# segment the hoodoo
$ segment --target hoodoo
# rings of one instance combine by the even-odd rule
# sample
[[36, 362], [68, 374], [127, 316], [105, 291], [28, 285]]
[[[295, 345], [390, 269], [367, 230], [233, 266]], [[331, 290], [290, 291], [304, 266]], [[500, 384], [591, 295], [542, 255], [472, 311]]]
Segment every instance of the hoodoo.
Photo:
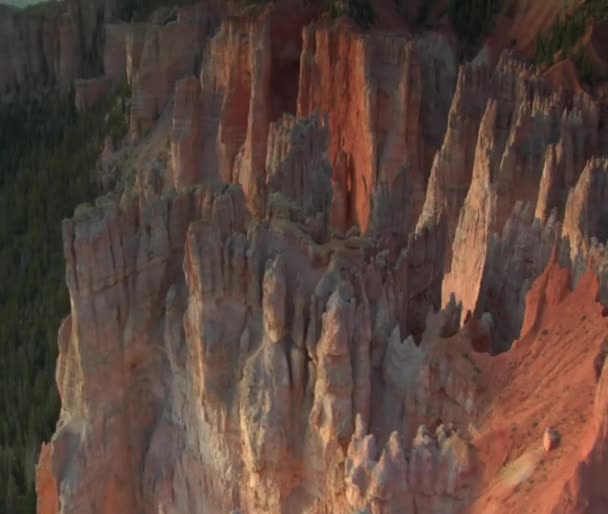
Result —
[[[608, 249], [608, 165], [603, 40], [608, 11], [594, 0], [556, 8], [557, 2], [413, 2], [382, 0], [181, 1], [177, 2], [70, 1], [26, 10], [0, 6], [0, 108], [12, 109], [28, 97], [37, 106], [49, 93], [71, 98], [75, 119], [100, 120], [86, 172], [99, 196], [77, 206], [60, 226], [70, 311], [59, 327], [55, 380], [61, 405], [55, 430], [26, 471], [12, 475], [0, 505], [17, 505], [18, 487], [36, 487], [38, 514], [510, 514], [596, 514], [608, 512], [608, 496], [601, 480], [608, 475]], [[19, 193], [20, 161], [10, 160]], [[12, 264], [26, 270], [30, 259], [24, 254]], [[0, 436], [14, 435], [0, 419]], [[31, 276], [48, 274], [46, 264]]]

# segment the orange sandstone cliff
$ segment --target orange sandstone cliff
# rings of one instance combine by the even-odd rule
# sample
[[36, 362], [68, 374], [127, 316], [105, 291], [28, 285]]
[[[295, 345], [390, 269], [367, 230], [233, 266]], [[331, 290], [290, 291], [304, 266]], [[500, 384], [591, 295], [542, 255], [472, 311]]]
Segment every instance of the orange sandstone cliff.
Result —
[[[608, 165], [601, 155], [605, 126], [600, 103], [585, 92], [560, 89], [510, 51], [495, 64], [477, 61], [459, 66], [452, 38], [439, 32], [411, 33], [399, 25], [363, 32], [347, 19], [329, 20], [313, 4], [293, 1], [228, 16], [217, 6], [182, 8], [173, 21], [110, 29], [121, 41], [107, 46], [107, 76], [126, 77], [132, 88], [130, 136], [111, 161], [116, 187], [62, 223], [71, 313], [60, 327], [56, 378], [63, 406], [53, 439], [42, 448], [37, 471], [38, 512], [46, 514], [308, 513], [440, 514], [536, 512], [577, 514], [606, 512], [608, 501], [601, 479], [608, 471], [608, 396], [606, 294], [605, 212]], [[118, 180], [132, 170], [132, 180]]]

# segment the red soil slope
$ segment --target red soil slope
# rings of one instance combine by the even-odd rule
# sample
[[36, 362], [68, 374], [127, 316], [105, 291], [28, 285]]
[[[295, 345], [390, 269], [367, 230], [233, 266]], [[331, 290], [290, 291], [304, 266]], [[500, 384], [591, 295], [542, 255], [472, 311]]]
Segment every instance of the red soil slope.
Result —
[[504, 2], [504, 7], [501, 14], [498, 18], [496, 26], [491, 38], [499, 51], [509, 46], [511, 41], [515, 41], [515, 47], [528, 56], [532, 56], [535, 50], [537, 35], [544, 33], [549, 29], [557, 17], [563, 13], [564, 6], [569, 13], [582, 4], [584, 0], [570, 0], [566, 2], [562, 0], [509, 0]]
[[[486, 381], [475, 432], [479, 435], [474, 442], [485, 471], [480, 486], [480, 493], [469, 512], [478, 514], [507, 513], [568, 513], [608, 512], [606, 499], [589, 490], [579, 509], [573, 501], [563, 499], [575, 488], [578, 496], [582, 494], [581, 486], [569, 481], [580, 474], [579, 466], [586, 458], [598, 438], [599, 419], [594, 404], [597, 388], [594, 362], [608, 334], [608, 319], [604, 317], [602, 306], [596, 301], [599, 289], [598, 278], [590, 272], [584, 276], [574, 291], [570, 290], [570, 272], [561, 268], [554, 257], [545, 272], [538, 278], [528, 296], [526, 314], [521, 338], [510, 352], [494, 358], [480, 354], [474, 356]], [[556, 427], [561, 432], [561, 446], [546, 455], [542, 447], [543, 431], [550, 426]]]

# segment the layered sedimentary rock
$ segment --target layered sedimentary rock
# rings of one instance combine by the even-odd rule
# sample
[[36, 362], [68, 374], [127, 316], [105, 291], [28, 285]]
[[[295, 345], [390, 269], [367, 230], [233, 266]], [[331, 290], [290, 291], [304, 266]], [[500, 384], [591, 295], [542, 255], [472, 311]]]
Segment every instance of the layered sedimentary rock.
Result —
[[[311, 219], [326, 214], [328, 205], [331, 201], [332, 192], [331, 185], [331, 167], [327, 159], [328, 129], [327, 122], [316, 115], [306, 118], [297, 119], [291, 115], [287, 114], [270, 125], [267, 143], [265, 188], [270, 192], [281, 194], [285, 199], [298, 205], [303, 217], [314, 223]], [[324, 229], [323, 224], [319, 228]]]
[[175, 100], [173, 112], [171, 143], [172, 167], [173, 173], [172, 182], [177, 190], [187, 186], [202, 182], [202, 173], [201, 150], [202, 146], [201, 99], [201, 93], [199, 81], [196, 77], [192, 76], [178, 80], [175, 87]]
[[568, 197], [563, 233], [568, 240], [572, 251], [571, 257], [576, 260], [577, 254], [587, 254], [592, 237], [601, 242], [608, 240], [608, 232], [607, 218], [608, 214], [606, 202], [607, 198], [608, 163], [606, 159], [597, 158], [589, 161], [586, 166], [576, 185], [571, 191]]
[[[519, 313], [500, 330], [506, 342], [517, 337], [523, 311], [523, 299], [531, 283], [547, 263], [549, 250], [560, 233], [554, 229], [555, 222], [563, 220], [568, 192], [576, 182], [588, 158], [596, 153], [599, 135], [599, 106], [586, 94], [553, 90], [529, 68], [506, 53], [489, 81], [489, 99], [479, 127], [471, 181], [453, 236], [450, 270], [443, 283], [443, 303], [447, 302], [451, 293], [463, 302], [463, 314], [469, 310], [479, 316], [486, 310], [497, 314], [506, 299], [500, 291], [510, 281], [511, 311]], [[513, 230], [513, 224], [521, 217], [522, 209], [533, 209], [541, 224], [534, 229], [531, 212], [526, 215], [528, 226], [540, 235], [542, 250], [530, 252], [532, 240], [524, 244], [528, 228]], [[448, 209], [449, 201], [456, 202], [458, 197], [444, 185], [437, 195], [429, 185], [428, 201], [430, 213]], [[509, 254], [517, 254], [507, 266], [499, 257], [494, 240]], [[493, 235], [502, 233], [504, 229], [513, 235], [502, 234], [502, 243]], [[507, 250], [515, 238], [521, 239], [519, 245]], [[523, 202], [515, 211], [517, 202]], [[421, 217], [421, 224], [428, 223]]]
[[568, 197], [562, 233], [563, 240], [562, 247], [562, 252], [569, 256], [576, 282], [590, 267], [600, 275], [600, 297], [603, 304], [608, 305], [608, 253], [606, 249], [605, 219], [606, 213], [605, 201], [606, 195], [607, 161], [603, 158], [596, 158], [588, 162], [575, 187], [571, 189]]
[[[67, 278], [74, 308], [63, 332], [57, 378], [63, 400], [62, 424], [40, 463], [40, 508], [53, 512], [58, 497], [63, 512], [106, 512], [165, 509], [174, 512], [229, 511], [238, 507], [250, 512], [319, 511], [347, 506], [345, 475], [328, 475], [327, 469], [341, 469], [359, 413], [367, 426], [376, 426], [383, 445], [385, 435], [401, 426], [387, 402], [374, 417], [371, 400], [394, 387], [388, 371], [398, 378], [400, 366], [410, 366], [413, 379], [419, 370], [385, 349], [384, 335], [407, 322], [407, 268], [423, 257], [429, 243], [410, 242], [411, 247], [391, 257], [365, 239], [331, 240], [327, 229], [331, 199], [326, 124], [320, 117], [298, 120], [288, 115], [270, 129], [265, 161], [268, 169], [266, 220], [247, 226], [248, 205], [240, 186], [205, 186], [166, 196], [99, 200], [97, 207], [81, 207], [64, 226]], [[404, 504], [391, 501], [392, 490], [401, 499], [404, 484], [386, 477], [394, 466], [406, 471], [405, 453], [411, 444], [394, 434], [379, 462], [373, 498], [394, 511]], [[105, 476], [89, 496], [87, 486], [99, 472]], [[428, 283], [412, 286], [422, 299]], [[91, 376], [84, 368], [98, 361]], [[313, 213], [325, 214], [319, 225]], [[66, 479], [53, 483], [56, 472]], [[414, 426], [403, 434], [412, 439]], [[116, 388], [130, 392], [115, 396]]]
[[[345, 23], [328, 26], [321, 23], [307, 27], [304, 32], [298, 100], [298, 115], [305, 115], [317, 110], [329, 113], [330, 133], [330, 157], [334, 172], [334, 204], [332, 210], [332, 224], [337, 231], [344, 233], [353, 225], [358, 225], [364, 233], [368, 229], [372, 207], [372, 195], [378, 187], [385, 183], [389, 191], [402, 191], [403, 174], [407, 175], [407, 187], [411, 202], [411, 217], [415, 222], [422, 207], [430, 163], [443, 138], [457, 71], [454, 54], [447, 41], [438, 35], [431, 35], [414, 40], [406, 35], [394, 34], [359, 34]], [[404, 219], [403, 203], [395, 198], [392, 207]], [[406, 218], [399, 230], [407, 234], [410, 227]]]
[[[521, 200], [537, 205], [536, 216], [545, 222], [554, 207], [562, 218], [567, 192], [574, 184], [586, 161], [597, 150], [600, 107], [584, 94], [554, 90], [532, 70], [506, 52], [492, 74], [485, 65], [472, 63], [461, 68], [443, 146], [436, 156], [428, 186], [424, 210], [418, 221], [418, 227], [431, 223], [442, 209], [446, 211], [450, 220], [449, 245], [454, 241], [459, 214], [470, 186], [473, 166], [484, 157], [479, 152], [491, 153], [492, 162], [489, 166], [489, 173], [497, 194], [497, 209], [493, 226], [494, 230], [501, 230], [516, 201]], [[496, 102], [497, 115], [492, 127], [487, 126], [483, 129], [493, 146], [488, 151], [477, 147], [478, 139], [482, 137], [480, 126], [483, 113], [491, 102]], [[448, 272], [451, 266], [451, 252], [446, 257]]]
[[[494, 154], [494, 141], [490, 134], [497, 120], [498, 108], [496, 101], [492, 101], [486, 108], [480, 127], [472, 179], [460, 216], [453, 243], [453, 258], [450, 272], [443, 282], [444, 302], [447, 294], [455, 293], [458, 299], [462, 301], [465, 312], [469, 310], [475, 312], [480, 291], [496, 208], [496, 193], [492, 188], [491, 179]], [[458, 284], [457, 280], [462, 280], [463, 284]]]
[[[164, 310], [170, 317], [171, 310], [165, 301], [166, 285], [175, 281], [176, 273], [182, 276], [183, 242], [191, 209], [201, 208], [204, 198], [182, 197], [172, 201], [160, 198], [145, 205], [129, 202], [121, 207], [109, 200], [93, 208], [81, 208], [73, 221], [66, 222], [63, 227], [67, 261], [67, 283], [76, 306], [64, 333], [57, 371], [57, 381], [61, 396], [64, 424], [55, 436], [50, 459], [54, 470], [65, 478], [59, 493], [62, 512], [135, 512], [141, 504], [138, 491], [145, 477], [134, 470], [144, 465], [145, 448], [149, 443], [142, 434], [151, 433], [161, 414], [163, 387], [162, 373], [162, 341], [156, 339], [156, 328], [146, 335], [163, 317]], [[86, 478], [96, 476], [97, 470], [106, 477], [99, 481], [96, 491], [90, 491]], [[86, 362], [95, 367], [84, 381]], [[130, 303], [132, 298], [142, 298], [141, 308]], [[65, 458], [78, 447], [79, 458]], [[125, 391], [125, 395], [115, 396], [116, 388]]]
[[515, 206], [500, 235], [493, 235], [490, 239], [487, 258], [487, 263], [481, 283], [479, 303], [484, 312], [493, 313], [494, 317], [492, 341], [494, 351], [503, 351], [519, 336], [524, 317], [525, 307], [525, 298], [535, 278], [540, 275], [548, 263], [554, 247], [559, 244], [561, 226], [554, 213], [544, 224], [534, 218], [530, 204], [518, 202]]
[[[303, 117], [318, 111], [328, 116], [330, 140], [329, 155], [333, 170], [332, 228], [343, 235], [353, 225], [360, 225], [363, 232], [386, 233], [390, 230], [405, 239], [421, 210], [432, 156], [443, 138], [456, 73], [453, 52], [447, 41], [439, 36], [426, 36], [415, 41], [404, 34], [362, 35], [344, 20], [332, 27], [324, 22], [304, 27], [316, 11], [301, 6], [290, 10], [280, 7], [264, 10], [262, 15], [228, 18], [210, 41], [203, 60], [201, 78], [203, 161], [206, 165], [199, 172], [204, 180], [221, 180], [241, 184], [251, 205], [263, 194], [267, 135], [271, 124], [284, 112]], [[366, 174], [358, 177], [353, 163]], [[407, 202], [399, 201], [403, 194], [411, 199]], [[159, 112], [147, 109], [153, 119]]]
[[32, 7], [24, 11], [3, 6], [0, 18], [0, 75], [0, 94], [10, 99], [21, 89], [57, 88], [64, 94], [77, 79], [78, 109], [91, 105], [101, 94], [102, 84], [116, 86], [126, 78], [133, 87], [134, 103], [131, 124], [134, 139], [145, 132], [156, 120], [173, 92], [173, 86], [178, 78], [195, 72], [209, 35], [213, 34], [219, 24], [220, 16], [228, 7], [222, 2], [197, 2], [176, 11], [170, 9], [157, 11], [150, 22], [128, 23], [119, 21], [122, 9], [115, 0], [98, 0], [91, 2], [73, 0], [64, 3]]
[[135, 141], [145, 135], [158, 119], [172, 96], [176, 80], [196, 73], [209, 38], [217, 29], [222, 15], [226, 10], [224, 3], [213, 1], [206, 3], [195, 3], [164, 14], [160, 12], [147, 23], [131, 24], [126, 35], [125, 45], [126, 53], [126, 74], [128, 82], [132, 85], [132, 104], [130, 118], [130, 140]]
[[[367, 264], [361, 247], [316, 243], [285, 218], [273, 217], [244, 231], [249, 217], [241, 188], [216, 186], [145, 201], [100, 201], [96, 207], [83, 207], [64, 225], [67, 277], [74, 310], [61, 329], [57, 379], [62, 398], [62, 422], [50, 445], [44, 448], [38, 471], [40, 512], [225, 512], [340, 512], [365, 508], [380, 512], [467, 513], [475, 486], [497, 473], [492, 440], [500, 435], [501, 419], [496, 412], [487, 428], [485, 413], [493, 398], [487, 388], [499, 376], [505, 385], [516, 367], [475, 355], [467, 332], [445, 341], [431, 328], [445, 326], [451, 316], [429, 317], [429, 330], [419, 348], [411, 337], [401, 342], [399, 315], [388, 283], [382, 277], [379, 255]], [[594, 348], [597, 336], [608, 333], [599, 305], [587, 300], [589, 279], [583, 278], [576, 297], [568, 297], [568, 274], [546, 271], [529, 296], [522, 341], [503, 360], [517, 360], [524, 351], [532, 374], [536, 362], [561, 357], [571, 343], [555, 347], [541, 339], [562, 310], [580, 304], [594, 329], [585, 339]], [[594, 351], [575, 361], [585, 378], [579, 385], [587, 391]], [[569, 469], [575, 469], [578, 452], [569, 444]], [[542, 360], [528, 346], [533, 339], [544, 348]], [[393, 325], [396, 321], [384, 348], [382, 332]], [[529, 395], [530, 401], [548, 401], [545, 395]], [[578, 424], [576, 430], [593, 430], [593, 425]], [[600, 454], [590, 449], [594, 466]], [[565, 340], [578, 341], [578, 330]], [[518, 455], [506, 448], [508, 461]]]
[[[187, 294], [180, 308], [186, 310], [183, 330], [176, 312], [180, 305], [178, 283], [170, 288], [164, 303], [167, 313], [157, 330], [165, 345], [152, 352], [154, 343], [141, 333], [164, 302], [155, 289], [160, 282], [170, 281], [172, 244], [166, 230], [173, 219], [171, 237], [178, 236], [182, 217], [200, 201], [195, 195], [153, 205], [165, 222], [152, 222], [147, 236], [145, 225], [135, 233], [136, 246], [147, 249], [131, 256], [121, 254], [121, 247], [108, 246], [107, 254], [98, 246], [103, 239], [113, 246], [110, 226], [97, 235], [84, 232], [83, 243], [71, 243], [97, 246], [97, 257], [116, 255], [115, 263], [126, 268], [117, 274], [115, 286], [109, 281], [110, 261], [89, 271], [73, 246], [79, 271], [70, 280], [74, 301], [83, 305], [74, 309], [72, 325], [78, 324], [84, 335], [91, 330], [79, 316], [86, 316], [88, 301], [80, 295], [105, 296], [108, 304], [91, 322], [110, 316], [104, 337], [121, 344], [113, 349], [71, 333], [61, 358], [58, 376], [62, 389], [64, 425], [55, 437], [50, 452], [53, 470], [57, 468], [66, 434], [79, 433], [79, 415], [88, 419], [87, 441], [106, 441], [98, 448], [108, 455], [123, 451], [126, 460], [109, 462], [84, 444], [73, 449], [87, 465], [74, 472], [70, 487], [64, 480], [58, 492], [51, 487], [46, 498], [41, 489], [41, 504], [46, 505], [58, 493], [62, 505], [71, 505], [80, 512], [110, 512], [143, 509], [150, 512], [160, 506], [172, 511], [222, 511], [240, 507], [252, 512], [301, 511], [308, 496], [319, 487], [325, 493], [315, 500], [334, 508], [330, 495], [343, 489], [344, 478], [338, 475], [328, 482], [326, 472], [344, 461], [343, 445], [348, 443], [353, 432], [352, 393], [370, 388], [353, 375], [349, 354], [355, 338], [355, 295], [346, 271], [330, 266], [312, 293], [307, 273], [319, 276], [319, 266], [304, 265], [309, 258], [293, 245], [286, 245], [279, 227], [269, 230], [260, 227], [248, 239], [235, 209], [235, 197], [219, 195], [212, 203], [211, 218], [193, 222], [187, 232], [185, 264]], [[328, 303], [322, 319], [311, 317], [308, 333], [315, 333], [311, 325], [319, 323], [318, 341], [310, 334], [311, 347], [306, 347], [301, 335], [296, 343], [297, 325], [290, 327], [287, 297], [295, 286], [306, 298], [306, 288], [313, 294], [310, 306]], [[100, 408], [93, 417], [87, 411], [88, 402], [104, 406], [103, 395], [112, 393], [114, 380], [138, 397], [161, 376], [168, 376], [156, 385], [157, 394], [172, 392], [164, 411], [156, 394], [136, 409], [128, 398], [106, 398], [116, 423], [130, 419], [129, 410], [139, 417], [128, 422], [130, 436], [117, 425], [109, 431], [107, 414]], [[87, 354], [82, 345], [90, 344], [106, 357], [97, 371], [106, 377], [99, 391], [91, 374], [91, 389], [78, 382], [79, 359]], [[139, 289], [139, 281], [145, 281], [148, 301], [121, 321], [120, 299]], [[389, 466], [406, 466], [396, 434], [376, 473]], [[100, 496], [86, 494], [88, 478], [102, 472], [107, 478], [97, 484]], [[374, 495], [381, 497], [405, 485], [395, 479]], [[194, 440], [165, 447], [173, 432]], [[284, 251], [260, 269], [259, 263], [277, 246]], [[165, 372], [156, 367], [162, 354], [168, 359]], [[288, 280], [297, 272], [305, 277], [296, 285]], [[129, 474], [122, 476], [110, 471], [115, 464]], [[136, 476], [129, 466], [143, 466], [143, 474]], [[129, 440], [134, 445], [128, 453], [119, 447]], [[124, 361], [117, 363], [120, 345], [125, 347]], [[134, 497], [139, 486], [144, 488], [143, 498]], [[197, 420], [197, 413], [202, 400], [203, 418]], [[130, 245], [124, 234], [115, 241]], [[189, 497], [188, 489], [206, 492]], [[168, 495], [165, 488], [172, 487], [179, 494]], [[356, 344], [370, 345], [369, 336]], [[140, 269], [133, 260], [141, 254]], [[78, 500], [86, 495], [89, 507]], [[345, 378], [352, 384], [345, 390]], [[141, 446], [150, 444], [146, 453]]]
[[459, 215], [471, 182], [478, 132], [489, 94], [489, 71], [487, 67], [469, 64], [460, 66], [456, 88], [449, 114], [447, 128], [443, 143], [435, 157], [431, 171], [422, 212], [417, 222], [418, 229], [433, 225], [442, 212], [446, 215], [448, 226], [447, 236], [448, 246], [445, 257], [446, 263], [451, 263], [451, 247]]
[[[52, 441], [43, 447], [37, 471], [39, 511], [46, 514], [181, 513], [218, 512], [320, 514], [351, 512], [439, 514], [525, 512], [530, 505], [547, 514], [558, 508], [581, 514], [585, 500], [606, 508], [601, 486], [590, 478], [605, 469], [605, 345], [608, 327], [596, 298], [605, 289], [604, 228], [606, 162], [592, 158], [600, 140], [600, 109], [588, 96], [553, 90], [535, 71], [506, 53], [494, 71], [479, 63], [456, 69], [453, 51], [444, 36], [358, 31], [347, 21], [312, 20], [317, 12], [294, 2], [224, 19], [211, 39], [217, 18], [182, 9], [175, 21], [131, 26], [125, 40], [126, 64], [134, 95], [131, 125], [137, 168], [134, 187], [81, 207], [62, 226], [71, 312], [60, 328], [57, 382], [62, 401], [61, 418]], [[559, 448], [546, 454], [541, 441], [548, 426], [562, 434]], [[170, 139], [170, 162], [155, 169], [149, 152], [161, 152]], [[518, 337], [513, 349], [495, 358], [486, 353], [505, 349]], [[600, 277], [580, 272], [589, 260]]]
[[229, 18], [222, 25], [218, 33], [211, 41], [201, 69], [201, 81], [203, 100], [203, 132], [204, 136], [203, 161], [207, 163], [206, 178], [223, 180], [240, 184], [254, 209], [257, 197], [264, 195], [266, 147], [270, 123], [277, 120], [283, 113], [295, 114], [302, 27], [310, 20], [311, 14], [307, 9], [285, 7], [266, 10], [258, 17]]
[[130, 124], [130, 132], [132, 140], [138, 139], [148, 131], [159, 117], [173, 91], [174, 86], [177, 79], [186, 75], [194, 73], [197, 53], [201, 50], [194, 27], [190, 22], [178, 19], [163, 25], [150, 24], [147, 28], [137, 70], [132, 76], [133, 88]]

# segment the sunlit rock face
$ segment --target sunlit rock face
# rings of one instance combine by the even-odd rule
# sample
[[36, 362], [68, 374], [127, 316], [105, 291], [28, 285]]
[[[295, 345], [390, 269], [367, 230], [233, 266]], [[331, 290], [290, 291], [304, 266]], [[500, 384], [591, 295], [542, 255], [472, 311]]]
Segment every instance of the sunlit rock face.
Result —
[[[182, 7], [171, 20], [107, 27], [106, 74], [131, 84], [130, 143], [139, 164], [133, 186], [79, 207], [62, 227], [71, 312], [59, 329], [56, 379], [63, 404], [53, 440], [43, 446], [37, 470], [38, 512], [46, 514], [185, 513], [314, 514], [369, 512], [376, 514], [446, 514], [527, 512], [584, 514], [586, 505], [606, 506], [599, 477], [606, 471], [605, 360], [608, 326], [597, 298], [606, 298], [605, 238], [606, 161], [595, 157], [602, 136], [598, 105], [588, 95], [553, 89], [533, 70], [506, 52], [495, 68], [479, 62], [458, 67], [455, 50], [446, 35], [360, 30], [347, 20], [329, 21], [313, 3], [292, 1], [222, 17], [221, 5]], [[545, 455], [541, 441], [548, 426], [562, 434], [559, 448]], [[155, 151], [166, 156], [163, 166], [151, 170], [146, 158]]]
[[[442, 142], [458, 70], [454, 53], [447, 40], [437, 34], [414, 38], [405, 35], [361, 34], [345, 22], [333, 25], [314, 23], [304, 30], [298, 99], [298, 115], [305, 115], [317, 110], [328, 113], [330, 126], [329, 154], [334, 171], [334, 199], [332, 207], [332, 225], [336, 231], [344, 233], [353, 225], [358, 225], [363, 233], [369, 230], [372, 215], [374, 191], [385, 186], [397, 198], [387, 198], [400, 223], [394, 229], [407, 234], [421, 212], [431, 160]], [[401, 200], [405, 189], [409, 198], [407, 210]]]
[[[588, 159], [597, 153], [600, 134], [599, 107], [588, 94], [551, 89], [533, 70], [505, 52], [489, 80], [486, 107], [480, 120], [473, 157], [470, 183], [459, 213], [454, 232], [448, 231], [450, 251], [447, 261], [447, 272], [443, 282], [442, 303], [448, 302], [452, 292], [463, 302], [463, 316], [469, 310], [479, 316], [486, 310], [496, 315], [497, 335], [504, 343], [517, 338], [523, 317], [525, 295], [534, 279], [546, 266], [553, 246], [561, 236], [560, 222], [568, 217], [567, 193], [577, 182]], [[461, 201], [450, 193], [449, 184], [437, 174], [437, 179], [431, 179], [427, 196], [427, 213], [454, 212], [455, 203]], [[486, 81], [481, 71], [475, 71], [475, 79], [470, 87], [479, 88], [478, 80]], [[432, 225], [432, 216], [427, 215], [418, 226]]]

